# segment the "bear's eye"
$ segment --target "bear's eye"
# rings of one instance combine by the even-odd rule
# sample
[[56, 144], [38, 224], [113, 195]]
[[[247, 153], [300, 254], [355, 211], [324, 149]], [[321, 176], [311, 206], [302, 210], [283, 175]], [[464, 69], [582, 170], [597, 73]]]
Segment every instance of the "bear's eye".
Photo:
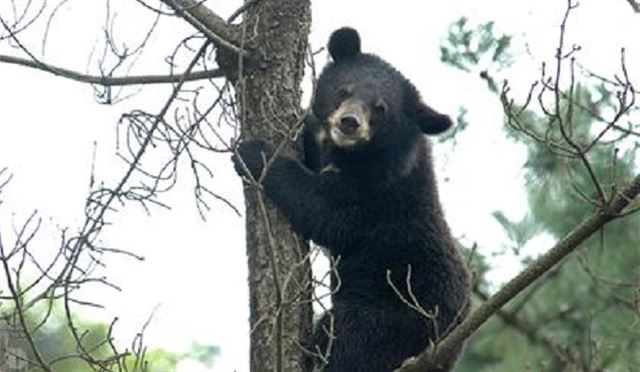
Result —
[[350, 97], [353, 93], [354, 87], [352, 84], [350, 84], [339, 88], [339, 89], [337, 93], [339, 98], [342, 100], [343, 100]]
[[378, 100], [377, 100], [373, 107], [374, 114], [379, 115], [384, 115], [387, 111], [387, 106], [384, 100], [380, 99]]

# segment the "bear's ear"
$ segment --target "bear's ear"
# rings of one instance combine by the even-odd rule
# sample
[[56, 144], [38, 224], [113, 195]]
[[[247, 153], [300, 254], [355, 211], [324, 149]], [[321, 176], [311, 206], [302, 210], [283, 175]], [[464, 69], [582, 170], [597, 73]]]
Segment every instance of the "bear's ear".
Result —
[[344, 27], [334, 31], [331, 35], [329, 40], [328, 47], [329, 52], [332, 58], [335, 62], [360, 54], [360, 38], [358, 33], [355, 29], [348, 27]]
[[439, 113], [428, 106], [420, 102], [415, 113], [415, 120], [418, 125], [425, 134], [439, 134], [447, 130], [452, 126], [452, 122], [449, 116]]
[[425, 104], [416, 88], [407, 80], [404, 87], [404, 98], [406, 114], [414, 120], [414, 121], [425, 134], [439, 134], [449, 129], [452, 125], [451, 119], [446, 115], [440, 113]]

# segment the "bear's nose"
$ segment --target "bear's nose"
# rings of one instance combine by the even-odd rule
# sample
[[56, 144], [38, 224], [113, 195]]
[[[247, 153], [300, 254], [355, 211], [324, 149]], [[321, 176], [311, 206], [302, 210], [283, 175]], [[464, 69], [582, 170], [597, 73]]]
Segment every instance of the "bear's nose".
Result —
[[360, 125], [358, 118], [354, 116], [350, 115], [346, 115], [342, 117], [341, 117], [340, 121], [339, 128], [344, 134], [350, 135], [354, 134]]

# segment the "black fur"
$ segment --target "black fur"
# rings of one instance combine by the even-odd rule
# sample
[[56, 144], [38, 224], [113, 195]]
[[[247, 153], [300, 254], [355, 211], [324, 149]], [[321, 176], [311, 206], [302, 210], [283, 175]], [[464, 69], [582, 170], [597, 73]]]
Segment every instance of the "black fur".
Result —
[[338, 61], [356, 55], [360, 53], [360, 38], [356, 30], [346, 27], [333, 31], [328, 44], [328, 50], [334, 61]]
[[[448, 117], [438, 113], [424, 104], [414, 86], [390, 65], [374, 55], [361, 53], [358, 33], [351, 29], [340, 29], [331, 36], [329, 49], [335, 61], [326, 66], [319, 78], [312, 113], [306, 123], [304, 143], [307, 167], [291, 157], [277, 156], [263, 180], [264, 192], [288, 218], [296, 232], [327, 248], [332, 256], [339, 259], [337, 268], [340, 286], [332, 298], [333, 306], [330, 314], [325, 314], [315, 328], [314, 344], [323, 351], [328, 344], [327, 331], [332, 317], [335, 337], [325, 372], [388, 372], [396, 368], [407, 358], [419, 353], [458, 323], [467, 313], [469, 300], [467, 271], [455, 246], [440, 205], [432, 166], [430, 144], [423, 134], [434, 134], [446, 130], [451, 123]], [[326, 121], [343, 99], [338, 92], [348, 85], [352, 95], [370, 104], [373, 112], [370, 122], [372, 136], [367, 143], [351, 148], [342, 148], [335, 145], [326, 132], [322, 143], [316, 141], [318, 131], [327, 131]], [[257, 178], [263, 170], [263, 155], [272, 156], [272, 147], [262, 140], [240, 143], [239, 153], [253, 175]], [[414, 295], [422, 308], [434, 314], [435, 320], [428, 319], [408, 307], [393, 290], [387, 279], [388, 271], [392, 282], [409, 303]], [[456, 361], [452, 359], [441, 371], [448, 371]], [[382, 100], [385, 104], [383, 111], [373, 109]], [[330, 164], [333, 170], [319, 171]]]

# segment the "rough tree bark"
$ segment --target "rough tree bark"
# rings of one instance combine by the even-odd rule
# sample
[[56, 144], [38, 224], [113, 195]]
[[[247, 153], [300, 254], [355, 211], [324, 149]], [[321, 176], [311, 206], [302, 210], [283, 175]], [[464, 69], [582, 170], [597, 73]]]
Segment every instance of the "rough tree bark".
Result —
[[[310, 0], [247, 0], [242, 10], [243, 23], [232, 26], [198, 0], [161, 0], [174, 9], [176, 13], [204, 34], [217, 46], [216, 59], [224, 75], [233, 85], [236, 92], [237, 112], [242, 138], [263, 138], [274, 144], [283, 144], [281, 151], [292, 153], [296, 151], [295, 142], [290, 140], [300, 125], [303, 115], [300, 105], [302, 92], [301, 87], [311, 19]], [[245, 187], [246, 215], [246, 245], [249, 268], [250, 318], [251, 335], [250, 366], [251, 372], [272, 371], [307, 371], [310, 366], [301, 344], [307, 340], [311, 331], [311, 272], [308, 256], [308, 244], [293, 234], [287, 221], [269, 201], [262, 198], [258, 186]]]
[[[308, 245], [292, 233], [288, 223], [272, 204], [262, 198], [256, 187], [249, 187], [245, 189], [246, 213], [246, 235], [249, 270], [251, 342], [250, 371], [303, 371], [309, 368], [299, 342], [309, 338], [312, 312], [308, 294], [311, 289], [310, 268], [307, 258]], [[302, 112], [300, 108], [302, 79], [311, 17], [310, 0], [272, 0], [257, 3], [246, 10], [243, 23], [238, 30], [240, 45], [249, 51], [250, 56], [242, 62], [234, 55], [230, 61], [218, 60], [222, 66], [228, 66], [227, 75], [236, 88], [242, 136], [246, 138], [262, 137], [274, 144], [280, 143], [293, 133], [301, 122]], [[282, 149], [286, 152], [295, 151], [294, 143], [290, 141]]]
[[[267, 201], [263, 204], [256, 188], [249, 188], [245, 190], [247, 249], [249, 268], [251, 342], [251, 371], [301, 371], [306, 369], [304, 356], [298, 342], [307, 338], [310, 330], [312, 312], [309, 301], [304, 301], [310, 290], [310, 270], [305, 258], [308, 250], [306, 243], [291, 233], [288, 221]], [[309, 0], [277, 0], [263, 2], [247, 10], [245, 17], [244, 40], [248, 40], [253, 58], [258, 64], [250, 68], [236, 82], [243, 135], [270, 139], [271, 143], [283, 142], [282, 133], [291, 133], [301, 120], [301, 86], [311, 17]]]

